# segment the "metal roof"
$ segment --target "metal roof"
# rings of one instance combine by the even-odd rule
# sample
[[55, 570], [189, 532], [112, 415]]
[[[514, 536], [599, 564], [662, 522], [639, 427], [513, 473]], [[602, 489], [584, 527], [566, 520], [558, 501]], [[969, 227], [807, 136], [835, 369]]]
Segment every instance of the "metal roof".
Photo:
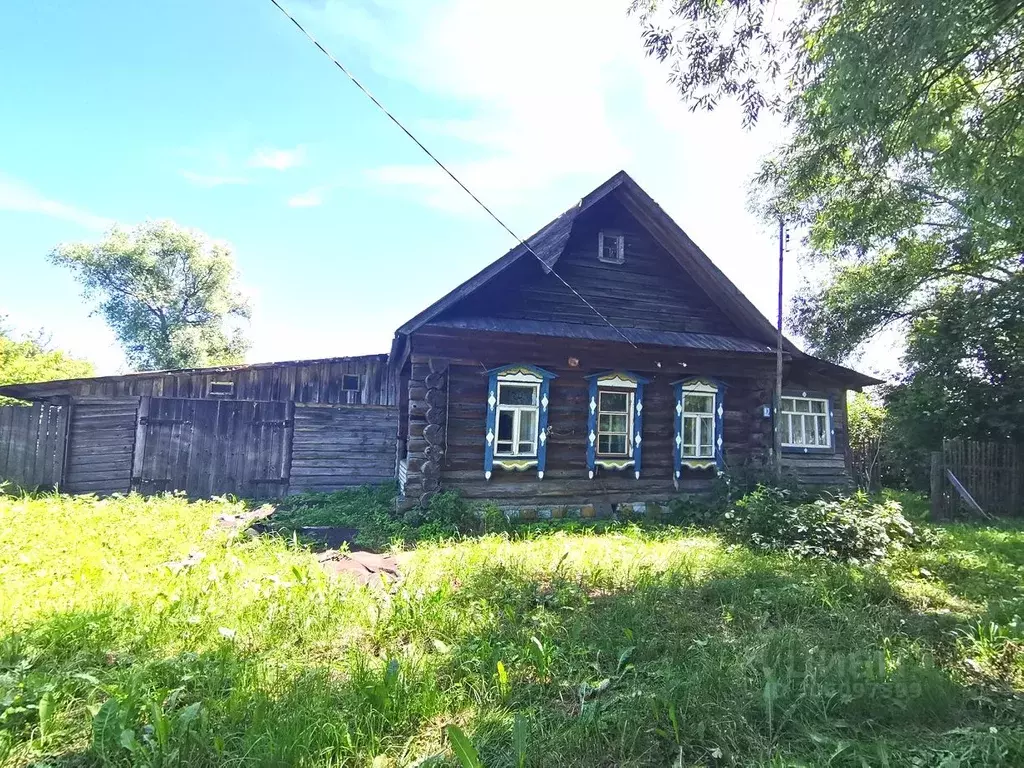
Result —
[[[422, 328], [440, 328], [485, 331], [603, 341], [622, 341], [619, 333], [610, 326], [544, 321], [482, 317], [472, 317], [434, 320]], [[677, 347], [702, 350], [764, 354], [774, 354], [774, 347], [748, 339], [709, 334], [651, 330], [636, 328], [619, 328], [633, 343]]]

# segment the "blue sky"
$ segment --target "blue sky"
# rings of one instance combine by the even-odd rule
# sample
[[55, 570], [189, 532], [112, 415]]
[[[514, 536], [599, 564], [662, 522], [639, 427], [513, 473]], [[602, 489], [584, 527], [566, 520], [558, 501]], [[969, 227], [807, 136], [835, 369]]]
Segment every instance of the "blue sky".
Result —
[[[168, 218], [230, 243], [253, 308], [250, 361], [385, 352], [398, 325], [511, 247], [511, 238], [476, 208], [266, 0], [179, 0], [173, 3], [37, 1], [0, 7], [0, 262], [0, 310], [19, 331], [46, 328], [56, 345], [93, 360], [101, 374], [125, 370], [122, 352], [69, 275], [48, 263], [45, 255], [59, 242], [97, 239], [112, 225]], [[621, 167], [632, 175], [766, 314], [772, 317], [775, 291], [775, 235], [746, 211], [747, 181], [782, 133], [772, 120], [744, 132], [734, 109], [693, 115], [678, 101], [658, 63], [644, 58], [637, 21], [626, 16], [623, 0], [533, 0], [496, 4], [467, 0], [423, 2], [289, 0], [292, 12], [522, 236], [533, 232]]]

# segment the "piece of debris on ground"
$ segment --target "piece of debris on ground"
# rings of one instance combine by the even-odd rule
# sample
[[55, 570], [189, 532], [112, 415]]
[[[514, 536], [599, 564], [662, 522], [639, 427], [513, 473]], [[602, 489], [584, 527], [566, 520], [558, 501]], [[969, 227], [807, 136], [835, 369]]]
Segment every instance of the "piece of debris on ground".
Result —
[[351, 551], [327, 550], [317, 555], [319, 563], [331, 574], [346, 574], [355, 578], [358, 583], [382, 588], [392, 585], [401, 579], [398, 560], [393, 556], [362, 551]]

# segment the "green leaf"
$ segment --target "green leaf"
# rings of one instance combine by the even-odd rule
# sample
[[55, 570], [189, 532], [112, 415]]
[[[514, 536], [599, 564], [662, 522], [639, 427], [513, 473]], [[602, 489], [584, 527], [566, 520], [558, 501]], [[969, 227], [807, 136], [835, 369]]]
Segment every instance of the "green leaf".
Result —
[[459, 760], [462, 768], [483, 768], [483, 765], [476, 750], [468, 738], [456, 725], [447, 725], [446, 732], [454, 753]]
[[38, 709], [40, 736], [40, 743], [44, 745], [51, 732], [51, 727], [53, 723], [54, 702], [52, 692], [47, 691], [39, 700]]
[[528, 733], [528, 725], [526, 720], [522, 715], [517, 713], [514, 720], [512, 728], [512, 742], [517, 761], [518, 768], [523, 768], [526, 764]]
[[139, 744], [133, 731], [129, 729], [122, 730], [119, 738], [119, 742], [122, 747], [130, 752], [134, 752], [139, 748]]
[[93, 718], [92, 725], [92, 750], [103, 759], [109, 762], [114, 761], [120, 743], [121, 723], [121, 713], [118, 701], [113, 698], [109, 698], [99, 708]]
[[503, 700], [507, 699], [510, 690], [508, 674], [504, 664], [500, 659], [496, 665], [498, 682], [499, 694]]
[[196, 702], [185, 707], [177, 713], [177, 719], [178, 725], [183, 728], [187, 728], [196, 718], [200, 713], [202, 706], [201, 702]]
[[621, 673], [625, 668], [632, 656], [635, 650], [635, 646], [631, 646], [622, 651], [618, 659], [616, 672]]

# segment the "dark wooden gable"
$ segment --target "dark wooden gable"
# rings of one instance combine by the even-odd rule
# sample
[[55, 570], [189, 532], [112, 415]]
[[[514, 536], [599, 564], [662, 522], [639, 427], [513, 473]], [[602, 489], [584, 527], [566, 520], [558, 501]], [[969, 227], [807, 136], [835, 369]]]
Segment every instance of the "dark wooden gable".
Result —
[[[559, 275], [619, 328], [710, 334], [733, 337], [743, 336], [735, 321], [713, 301], [677, 261], [627, 211], [613, 194], [591, 207], [576, 219], [564, 250], [555, 267], [557, 275], [546, 271], [536, 258], [522, 258], [501, 274], [438, 316], [440, 322], [470, 318], [490, 318], [599, 326], [607, 325], [559, 279]], [[620, 265], [601, 262], [598, 257], [598, 232], [621, 232], [625, 237], [625, 262]]]

